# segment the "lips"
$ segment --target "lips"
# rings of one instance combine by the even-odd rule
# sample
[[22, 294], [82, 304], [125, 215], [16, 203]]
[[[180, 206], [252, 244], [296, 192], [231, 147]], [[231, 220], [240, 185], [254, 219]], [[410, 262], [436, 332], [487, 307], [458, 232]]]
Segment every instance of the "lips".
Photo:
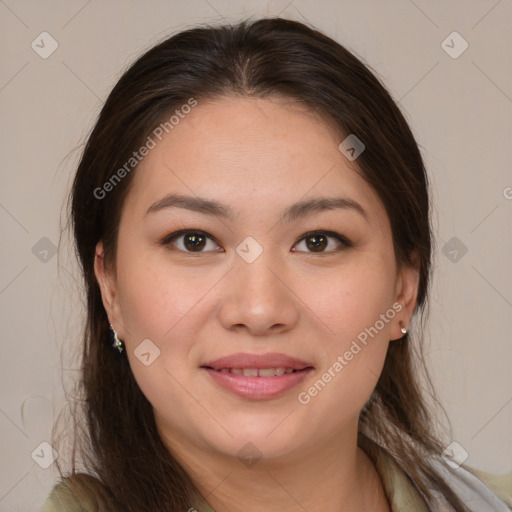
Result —
[[243, 353], [238, 353], [215, 360], [207, 362], [201, 366], [220, 387], [240, 397], [257, 400], [277, 397], [300, 383], [313, 370], [313, 366], [306, 362], [280, 353], [274, 353], [259, 355], [254, 355]]
[[285, 355], [281, 353], [272, 353], [256, 355], [245, 353], [237, 353], [204, 363], [201, 367], [205, 367], [220, 371], [224, 369], [239, 369], [243, 370], [250, 369], [268, 369], [272, 368], [277, 369], [281, 368], [295, 370], [301, 370], [313, 366], [302, 360]]

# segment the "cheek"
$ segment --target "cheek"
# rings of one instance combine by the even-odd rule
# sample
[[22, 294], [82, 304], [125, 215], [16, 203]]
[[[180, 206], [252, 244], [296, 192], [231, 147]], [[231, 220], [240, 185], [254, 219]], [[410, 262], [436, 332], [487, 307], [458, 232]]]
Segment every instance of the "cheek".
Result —
[[184, 270], [156, 258], [146, 260], [133, 258], [120, 267], [119, 274], [125, 276], [119, 285], [119, 301], [124, 323], [128, 332], [128, 343], [134, 345], [141, 340], [147, 338], [154, 339], [156, 344], [160, 344], [173, 337], [173, 332], [180, 330], [182, 320], [192, 312], [201, 299], [208, 287], [203, 277], [199, 280], [200, 276]]
[[[359, 253], [353, 256], [344, 265], [340, 265], [335, 271], [311, 273], [300, 280], [298, 294], [310, 308], [316, 317], [322, 320], [327, 329], [328, 337], [331, 341], [327, 346], [340, 345], [340, 348], [366, 328], [372, 326], [392, 305], [395, 289], [395, 269], [394, 262], [376, 252], [369, 252], [364, 254]], [[386, 333], [390, 329], [387, 322], [383, 329]]]
[[[310, 388], [301, 390], [305, 392], [300, 403], [305, 404], [310, 402], [311, 411], [317, 410], [319, 417], [325, 417], [319, 410], [336, 410], [332, 417], [333, 426], [343, 418], [356, 416], [373, 391], [382, 369], [388, 347], [391, 322], [396, 315], [396, 311], [392, 307], [394, 298], [395, 268], [393, 260], [381, 257], [378, 253], [366, 253], [364, 258], [359, 255], [356, 263], [347, 265], [329, 276], [328, 286], [313, 288], [310, 283], [304, 282], [303, 294], [308, 287], [311, 298], [311, 308], [328, 328], [329, 332], [322, 344], [323, 356], [316, 380]], [[310, 290], [316, 290], [313, 295]]]
[[193, 291], [180, 280], [174, 280], [169, 276], [164, 276], [153, 269], [144, 270], [139, 267], [136, 272], [128, 272], [124, 275], [137, 276], [137, 279], [127, 280], [120, 289], [120, 303], [128, 334], [125, 342], [127, 354], [132, 372], [140, 389], [156, 410], [168, 410], [170, 403], [180, 403], [183, 398], [183, 390], [180, 384], [186, 382], [186, 365], [194, 339], [191, 335], [195, 327], [191, 313], [194, 305], [198, 300], [198, 291]]
[[[193, 351], [196, 335], [201, 329], [201, 324], [208, 322], [208, 316], [203, 306], [204, 297], [213, 284], [200, 273], [186, 272], [182, 268], [168, 264], [161, 258], [146, 259], [134, 256], [118, 263], [118, 275], [123, 277], [118, 284], [119, 301], [123, 324], [127, 333], [124, 341], [132, 370], [141, 390], [154, 405], [161, 402], [168, 404], [170, 400], [176, 400], [182, 392], [178, 384], [187, 380], [187, 370]], [[136, 356], [149, 352], [151, 363], [147, 366]], [[144, 352], [138, 347], [145, 347]]]

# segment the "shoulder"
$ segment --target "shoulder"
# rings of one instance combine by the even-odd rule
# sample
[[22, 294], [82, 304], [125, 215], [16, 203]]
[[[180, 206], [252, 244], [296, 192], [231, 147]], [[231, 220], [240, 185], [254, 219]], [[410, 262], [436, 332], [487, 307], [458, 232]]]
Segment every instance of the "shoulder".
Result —
[[512, 471], [504, 474], [496, 474], [474, 469], [476, 468], [466, 467], [466, 470], [477, 478], [505, 502], [512, 511]]
[[[429, 456], [431, 466], [461, 500], [466, 503], [468, 512], [481, 512], [485, 511], [502, 512], [509, 512], [512, 508], [512, 473], [497, 475], [465, 466], [458, 466], [450, 465], [442, 456]], [[377, 470], [380, 474], [388, 496], [393, 506], [392, 510], [409, 511], [429, 510], [414, 480], [401, 468], [396, 460], [387, 450], [372, 442], [367, 442], [368, 453], [374, 462]], [[431, 489], [436, 501], [436, 511], [446, 510], [445, 505], [446, 501], [439, 491]]]
[[481, 471], [471, 467], [462, 465], [455, 468], [444, 463], [438, 461], [437, 466], [440, 472], [444, 474], [447, 482], [463, 501], [471, 505], [471, 510], [492, 510], [498, 512], [506, 512], [512, 509], [512, 473], [498, 475]]
[[110, 512], [114, 510], [110, 499], [107, 490], [99, 480], [93, 476], [83, 473], [79, 473], [68, 477], [63, 478], [60, 482], [55, 485], [43, 506], [40, 512]]

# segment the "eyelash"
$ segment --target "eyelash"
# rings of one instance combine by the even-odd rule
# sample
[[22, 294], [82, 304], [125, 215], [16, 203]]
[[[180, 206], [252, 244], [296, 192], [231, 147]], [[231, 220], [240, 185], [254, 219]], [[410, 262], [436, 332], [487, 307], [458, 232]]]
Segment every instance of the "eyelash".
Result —
[[[306, 233], [299, 238], [294, 244], [294, 246], [306, 239], [309, 238], [320, 235], [324, 235], [330, 238], [335, 238], [341, 245], [333, 250], [317, 252], [311, 251], [293, 251], [296, 252], [307, 252], [310, 254], [332, 254], [348, 248], [353, 247], [353, 243], [345, 236], [335, 232], [322, 230], [315, 230]], [[213, 241], [220, 246], [219, 242], [212, 236], [202, 230], [190, 229], [184, 229], [166, 235], [160, 242], [161, 245], [166, 246], [171, 245], [173, 241], [184, 235], [191, 234], [201, 235]], [[199, 251], [195, 252], [176, 248], [176, 250], [189, 254], [199, 254], [218, 251]]]

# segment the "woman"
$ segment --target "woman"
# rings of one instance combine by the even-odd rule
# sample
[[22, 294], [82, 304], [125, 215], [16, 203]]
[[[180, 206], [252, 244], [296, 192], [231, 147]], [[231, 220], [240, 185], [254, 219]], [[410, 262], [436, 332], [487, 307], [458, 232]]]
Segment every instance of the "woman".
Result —
[[416, 369], [421, 360], [421, 316], [427, 301], [432, 249], [427, 177], [416, 142], [404, 118], [385, 89], [365, 65], [333, 40], [299, 23], [280, 19], [265, 19], [233, 26], [197, 28], [177, 34], [147, 52], [127, 70], [110, 94], [84, 150], [71, 195], [72, 223], [87, 290], [87, 317], [82, 372], [83, 400], [75, 421], [87, 425], [87, 434], [77, 446], [79, 465], [52, 491], [43, 512], [66, 510], [138, 511], [255, 511], [336, 510], [351, 511], [506, 510], [512, 503], [496, 478], [486, 484], [456, 461], [440, 457], [445, 445], [438, 440]]

